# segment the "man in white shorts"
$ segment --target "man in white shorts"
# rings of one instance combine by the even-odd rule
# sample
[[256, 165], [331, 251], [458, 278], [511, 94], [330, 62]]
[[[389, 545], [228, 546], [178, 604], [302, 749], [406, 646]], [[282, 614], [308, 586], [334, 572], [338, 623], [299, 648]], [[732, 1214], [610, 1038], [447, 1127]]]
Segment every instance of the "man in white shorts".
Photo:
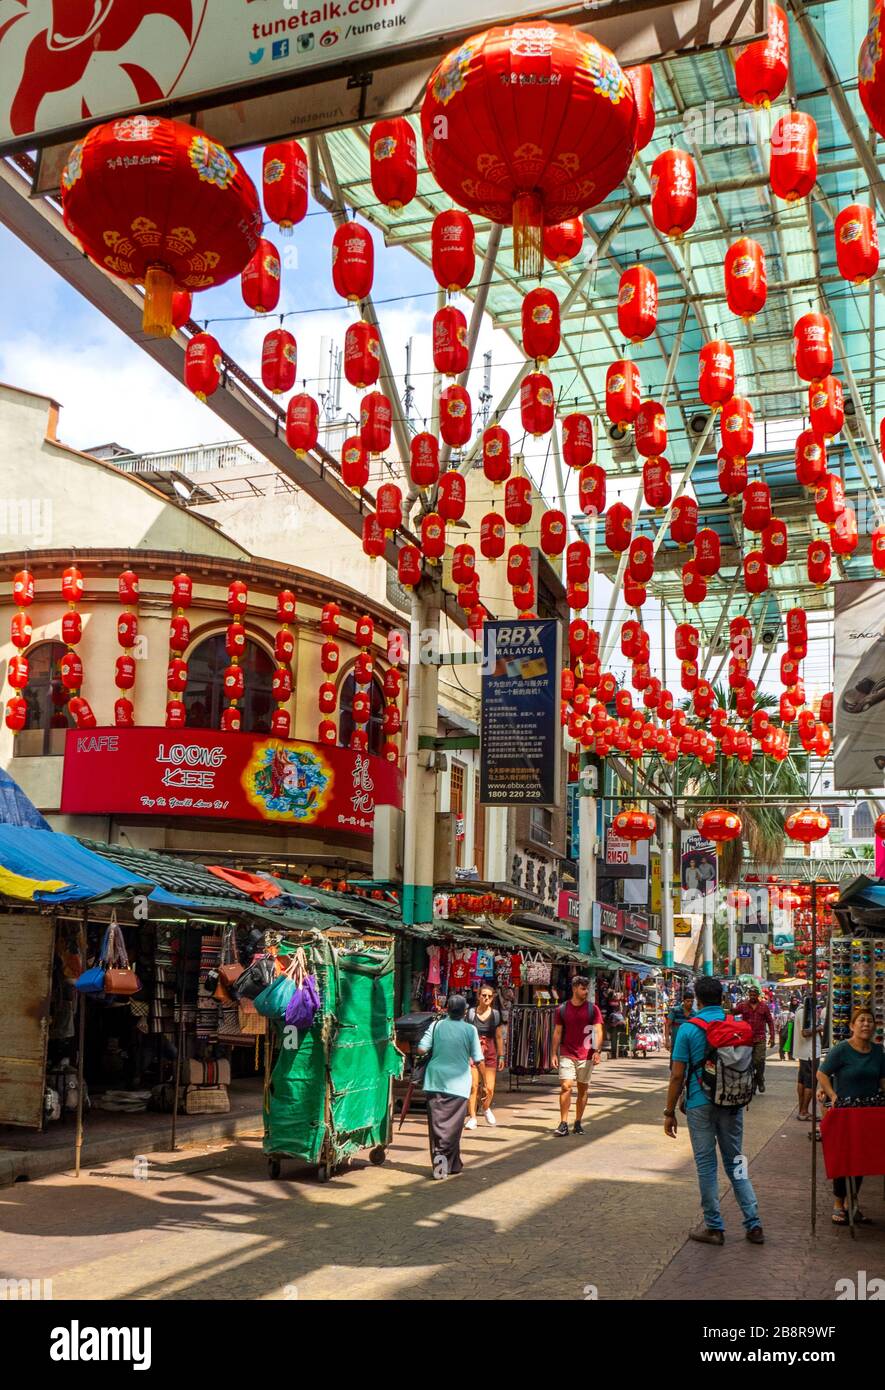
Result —
[[553, 1037], [552, 1064], [559, 1069], [560, 1091], [559, 1097], [561, 1121], [555, 1132], [558, 1137], [566, 1137], [569, 1132], [568, 1120], [573, 1087], [577, 1087], [576, 1112], [573, 1134], [584, 1134], [581, 1122], [587, 1101], [592, 1068], [600, 1059], [600, 1052], [603, 1036], [603, 1021], [599, 1007], [589, 1002], [589, 982], [586, 977], [577, 975], [573, 978], [571, 999], [557, 1008]]

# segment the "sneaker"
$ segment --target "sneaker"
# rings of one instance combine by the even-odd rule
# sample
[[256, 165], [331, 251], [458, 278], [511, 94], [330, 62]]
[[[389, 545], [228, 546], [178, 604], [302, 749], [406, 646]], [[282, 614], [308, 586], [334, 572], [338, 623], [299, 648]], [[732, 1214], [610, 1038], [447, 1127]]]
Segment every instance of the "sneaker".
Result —
[[765, 1093], [765, 1082], [760, 1080], [757, 1086], [758, 1093]]
[[474, 1117], [468, 1117], [465, 1123], [465, 1129], [470, 1130], [475, 1130], [477, 1127], [477, 1119]]
[[696, 1242], [719, 1246], [724, 1245], [724, 1233], [722, 1230], [700, 1227], [689, 1232], [689, 1238]]
[[746, 1230], [746, 1239], [751, 1243], [758, 1245], [764, 1244], [764, 1233], [761, 1225]]
[[569, 1130], [567, 1122], [561, 1122], [554, 1132], [557, 1137], [567, 1137], [569, 1133]]
[[493, 1112], [490, 1108], [486, 1108], [483, 1113], [487, 1124], [494, 1127], [497, 1123], [496, 1118]]
[[575, 1122], [573, 1126], [573, 1133], [579, 1135], [584, 1135], [584, 1130], [582, 1124], [579, 1122]]

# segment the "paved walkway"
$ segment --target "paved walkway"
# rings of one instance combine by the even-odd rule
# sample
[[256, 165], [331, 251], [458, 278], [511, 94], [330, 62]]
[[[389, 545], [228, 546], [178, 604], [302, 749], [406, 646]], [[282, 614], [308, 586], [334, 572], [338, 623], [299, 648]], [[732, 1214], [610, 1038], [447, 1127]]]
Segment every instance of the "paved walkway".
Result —
[[51, 1278], [54, 1298], [382, 1299], [683, 1298], [720, 1292], [723, 1298], [769, 1298], [833, 1295], [834, 1277], [859, 1269], [882, 1273], [885, 1205], [878, 1189], [865, 1204], [881, 1228], [862, 1231], [847, 1258], [848, 1233], [823, 1226], [814, 1253], [807, 1235], [807, 1129], [789, 1118], [795, 1099], [795, 1064], [771, 1064], [768, 1092], [752, 1104], [747, 1127], [747, 1148], [771, 1242], [763, 1249], [747, 1246], [730, 1196], [726, 1213], [729, 1240], [721, 1251], [684, 1243], [700, 1212], [687, 1134], [668, 1141], [661, 1127], [667, 1060], [605, 1062], [594, 1079], [585, 1137], [555, 1138], [555, 1084], [545, 1080], [500, 1098], [497, 1129], [481, 1126], [465, 1138], [465, 1173], [444, 1183], [430, 1182], [424, 1119], [410, 1116], [382, 1169], [361, 1162], [325, 1186], [308, 1173], [270, 1181], [257, 1136], [148, 1156], [136, 1174], [128, 1161], [86, 1168], [78, 1184], [67, 1174], [19, 1185], [0, 1192], [0, 1271], [15, 1278]]

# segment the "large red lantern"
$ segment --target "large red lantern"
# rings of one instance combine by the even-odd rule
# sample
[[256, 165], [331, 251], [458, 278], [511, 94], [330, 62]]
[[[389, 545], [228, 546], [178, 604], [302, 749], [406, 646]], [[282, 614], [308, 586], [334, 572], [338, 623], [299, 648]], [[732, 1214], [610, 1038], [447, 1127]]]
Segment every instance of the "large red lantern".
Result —
[[193, 587], [191, 577], [185, 573], [181, 572], [173, 576], [172, 587], [172, 602], [175, 607], [185, 609], [191, 606]]
[[458, 376], [467, 369], [469, 357], [467, 342], [467, 321], [461, 310], [452, 305], [446, 305], [437, 311], [434, 316], [432, 328], [432, 343], [433, 361], [436, 371], [445, 376]]
[[656, 824], [654, 816], [637, 808], [630, 808], [620, 812], [613, 818], [612, 828], [616, 835], [629, 841], [631, 854], [635, 853], [638, 842], [650, 839], [654, 833]]
[[402, 522], [402, 493], [400, 488], [397, 484], [389, 482], [383, 484], [378, 488], [376, 496], [376, 510], [377, 518], [388, 536], [398, 529]]
[[641, 381], [638, 366], [630, 359], [618, 359], [609, 366], [606, 376], [606, 415], [612, 423], [623, 428], [629, 427], [637, 416], [641, 402]]
[[276, 631], [274, 642], [274, 653], [277, 661], [283, 664], [291, 664], [294, 655], [295, 647], [294, 635], [288, 627], [282, 626]]
[[868, 205], [853, 203], [840, 210], [835, 220], [834, 231], [838, 269], [842, 277], [856, 285], [864, 284], [879, 271], [880, 253], [875, 210]]
[[651, 141], [655, 128], [655, 112], [654, 99], [655, 89], [653, 67], [649, 64], [644, 64], [625, 70], [633, 88], [637, 111], [636, 152], [641, 152]]
[[804, 845], [806, 857], [811, 854], [811, 844], [825, 837], [830, 830], [830, 821], [825, 813], [810, 808], [806, 808], [795, 812], [788, 816], [784, 826], [785, 832], [790, 839]]
[[475, 235], [472, 222], [467, 214], [457, 209], [439, 213], [434, 219], [431, 229], [431, 253], [433, 273], [439, 285], [450, 292], [464, 291], [471, 282], [475, 269]]
[[[33, 574], [28, 570], [22, 570], [15, 574], [12, 586], [12, 598], [16, 606], [20, 608], [26, 608], [33, 602], [35, 590], [35, 583]], [[136, 580], [136, 592], [137, 590], [137, 578]]]
[[795, 451], [796, 477], [800, 485], [808, 489], [817, 488], [827, 475], [825, 446], [812, 429], [801, 431], [796, 440]]
[[386, 543], [385, 528], [376, 514], [370, 513], [364, 516], [362, 526], [362, 545], [363, 551], [369, 558], [374, 560], [384, 554]]
[[575, 217], [553, 225], [545, 225], [543, 232], [543, 255], [557, 267], [561, 269], [578, 255], [582, 248], [584, 233], [583, 218]]
[[725, 283], [727, 304], [731, 312], [739, 315], [746, 321], [752, 320], [765, 305], [767, 294], [767, 281], [765, 255], [759, 243], [747, 237], [741, 237], [729, 247], [725, 259]]
[[721, 561], [721, 546], [719, 534], [710, 527], [706, 527], [698, 532], [695, 541], [695, 564], [699, 574], [706, 578], [714, 577], [719, 572]]
[[466, 504], [466, 480], [463, 474], [456, 469], [450, 469], [443, 473], [440, 479], [437, 498], [437, 510], [445, 522], [458, 521], [463, 517]]
[[831, 548], [827, 542], [820, 540], [814, 540], [808, 545], [807, 560], [807, 569], [809, 581], [818, 587], [823, 587], [829, 582], [831, 574]]
[[629, 546], [627, 571], [636, 582], [643, 585], [647, 584], [654, 572], [654, 552], [651, 539], [643, 535], [633, 537]]
[[514, 225], [514, 260], [521, 274], [541, 274], [543, 227], [578, 215], [603, 200], [624, 178], [635, 150], [637, 116], [633, 88], [611, 53], [589, 36], [569, 26], [529, 21], [517, 25], [485, 30], [448, 54], [431, 76], [422, 107], [421, 122], [428, 167], [442, 189], [470, 211], [497, 223]]
[[435, 562], [440, 560], [445, 552], [446, 536], [445, 522], [438, 512], [432, 512], [424, 515], [421, 524], [421, 539], [422, 551], [426, 559]]
[[748, 484], [743, 495], [743, 510], [742, 517], [744, 526], [749, 530], [757, 533], [762, 532], [771, 520], [771, 498], [769, 486], [758, 479]]
[[[476, 576], [476, 557], [474, 547], [467, 543], [461, 543], [454, 547], [452, 558], [452, 577], [455, 583], [460, 586], [472, 584]], [[508, 581], [513, 582], [510, 575], [510, 563], [508, 560]]]
[[334, 233], [332, 245], [332, 272], [334, 288], [338, 294], [352, 302], [357, 302], [366, 298], [371, 292], [374, 273], [374, 249], [371, 235], [365, 227], [353, 221], [349, 221], [339, 226]]
[[579, 506], [584, 515], [595, 516], [600, 515], [605, 511], [606, 499], [606, 475], [604, 470], [600, 465], [592, 464], [581, 470], [579, 477]]
[[562, 420], [562, 450], [564, 460], [569, 467], [580, 469], [592, 462], [594, 453], [593, 427], [590, 418], [584, 414], [576, 412], [568, 415]]
[[687, 623], [680, 623], [675, 630], [675, 652], [678, 659], [683, 662], [695, 662], [699, 652], [699, 631], [694, 625]]
[[743, 572], [745, 589], [750, 594], [757, 594], [767, 591], [769, 583], [768, 565], [761, 550], [750, 550], [743, 559]]
[[375, 391], [367, 394], [361, 402], [360, 419], [360, 438], [367, 451], [372, 454], [385, 454], [390, 445], [392, 429], [392, 406], [390, 400], [384, 393]]
[[412, 543], [406, 543], [399, 551], [397, 561], [398, 580], [403, 587], [411, 589], [417, 586], [422, 576], [422, 561], [420, 549]]
[[221, 349], [216, 339], [210, 334], [204, 332], [195, 335], [188, 341], [185, 353], [184, 378], [186, 387], [200, 400], [205, 402], [210, 395], [214, 394], [220, 382], [223, 359]]
[[804, 198], [811, 192], [817, 180], [817, 156], [818, 142], [816, 121], [808, 114], [798, 110], [779, 118], [773, 129], [771, 139], [770, 186], [775, 195], [789, 202]]
[[882, 0], [876, 0], [876, 6], [858, 56], [859, 83], [858, 90], [861, 102], [872, 126], [880, 136], [885, 137], [885, 17]]
[[635, 418], [634, 427], [635, 442], [638, 453], [645, 458], [658, 458], [665, 453], [667, 445], [667, 430], [666, 413], [660, 402], [646, 399], [640, 406]]
[[731, 344], [725, 340], [716, 339], [702, 345], [699, 354], [699, 393], [702, 401], [713, 409], [721, 406], [733, 396], [735, 383], [735, 355]]
[[138, 621], [136, 615], [130, 612], [123, 612], [117, 619], [117, 636], [119, 644], [126, 649], [133, 647], [137, 639], [138, 629]]
[[261, 372], [262, 382], [266, 389], [276, 394], [290, 391], [295, 384], [297, 364], [297, 346], [294, 336], [283, 328], [277, 328], [267, 334], [262, 345]]
[[496, 484], [505, 482], [511, 474], [511, 444], [509, 432], [497, 423], [486, 428], [482, 437], [482, 454], [483, 472], [488, 480]]
[[843, 510], [837, 517], [832, 526], [830, 533], [832, 552], [843, 557], [852, 554], [857, 548], [859, 540], [857, 518], [855, 511], [852, 507], [846, 504]]
[[508, 479], [504, 492], [504, 512], [507, 523], [520, 530], [531, 523], [532, 516], [532, 489], [530, 480], [522, 474], [517, 474]]
[[82, 636], [82, 617], [79, 612], [71, 611], [63, 615], [62, 619], [61, 632], [63, 641], [72, 646], [78, 644]]
[[706, 579], [698, 572], [696, 564], [692, 561], [687, 561], [682, 568], [682, 578], [683, 596], [686, 603], [693, 606], [698, 605], [703, 602], [707, 594], [707, 586]]
[[821, 380], [810, 384], [808, 396], [810, 425], [814, 435], [819, 441], [829, 440], [841, 432], [844, 424], [844, 392], [841, 381], [833, 375], [829, 375]]
[[769, 107], [781, 94], [786, 86], [789, 70], [789, 32], [787, 16], [779, 6], [770, 3], [768, 7], [768, 29], [766, 38], [750, 44], [740, 52], [735, 63], [735, 77], [738, 91], [743, 101], [755, 107]]
[[143, 326], [146, 333], [167, 337], [172, 332], [172, 296], [175, 289], [204, 289], [225, 282], [244, 269], [259, 244], [262, 218], [256, 189], [236, 158], [196, 127], [158, 116], [135, 115], [96, 126], [72, 147], [60, 179], [64, 222], [93, 261], [111, 274], [130, 283], [143, 282], [145, 289]]
[[410, 122], [404, 116], [376, 121], [369, 134], [370, 174], [373, 191], [379, 202], [392, 211], [399, 211], [414, 198], [417, 188], [416, 137]]
[[694, 225], [697, 213], [697, 177], [694, 161], [690, 155], [677, 148], [669, 148], [656, 157], [651, 167], [650, 178], [652, 192], [651, 207], [654, 224], [658, 231], [665, 235], [680, 238]]
[[704, 838], [712, 841], [718, 845], [734, 840], [740, 836], [742, 831], [742, 822], [740, 816], [735, 812], [725, 807], [716, 807], [702, 813], [697, 819], [697, 828]]
[[347, 328], [344, 343], [344, 375], [349, 384], [360, 390], [365, 390], [377, 382], [380, 371], [380, 337], [376, 326], [364, 320], [360, 320]]
[[472, 410], [470, 396], [465, 388], [456, 383], [446, 387], [441, 391], [439, 399], [439, 427], [442, 438], [451, 448], [459, 448], [468, 443], [472, 434]]
[[506, 534], [506, 529], [503, 518], [493, 511], [483, 516], [480, 527], [480, 551], [486, 559], [493, 561], [501, 557], [504, 553]]
[[632, 514], [630, 508], [620, 501], [615, 501], [608, 509], [606, 514], [605, 533], [605, 544], [612, 553], [619, 554], [628, 549], [632, 535]]
[[342, 479], [346, 486], [356, 493], [361, 492], [368, 482], [369, 476], [369, 462], [367, 452], [359, 436], [352, 436], [345, 440], [342, 448], [341, 467]]
[[666, 458], [653, 457], [646, 460], [643, 467], [643, 493], [646, 504], [659, 512], [669, 505], [672, 497], [671, 468]]
[[286, 440], [297, 456], [303, 458], [317, 446], [319, 427], [319, 409], [317, 401], [307, 393], [300, 393], [291, 397], [288, 403], [286, 419]]
[[566, 551], [566, 560], [565, 569], [567, 580], [573, 583], [587, 583], [590, 572], [590, 550], [588, 544], [582, 540], [578, 540], [569, 544]]
[[555, 398], [550, 377], [541, 372], [531, 372], [522, 381], [520, 392], [521, 423], [526, 432], [537, 438], [549, 432], [553, 428]]
[[698, 527], [698, 505], [695, 499], [683, 493], [673, 503], [670, 525], [670, 536], [680, 548], [684, 548], [694, 543]]
[[439, 444], [436, 436], [425, 431], [414, 435], [410, 444], [410, 473], [413, 484], [420, 489], [426, 489], [435, 485], [439, 478]]
[[794, 359], [797, 372], [805, 381], [816, 383], [831, 375], [833, 364], [833, 349], [832, 328], [827, 316], [816, 312], [809, 312], [799, 318], [794, 327]]
[[182, 654], [190, 642], [190, 624], [186, 616], [179, 612], [170, 619], [170, 632], [169, 641], [170, 651], [175, 654]]
[[543, 286], [538, 286], [527, 293], [523, 300], [521, 317], [523, 350], [528, 358], [533, 358], [543, 364], [557, 353], [560, 343], [560, 311], [559, 300], [553, 291]]
[[279, 301], [281, 281], [281, 266], [278, 251], [268, 239], [261, 238], [251, 259], [242, 271], [241, 282], [243, 300], [255, 313], [264, 314], [275, 309]]
[[307, 212], [309, 175], [307, 157], [302, 147], [294, 139], [265, 146], [263, 153], [263, 167], [262, 190], [265, 210], [269, 219], [278, 225], [284, 236], [290, 236], [293, 226], [303, 220]]
[[818, 520], [831, 527], [846, 508], [845, 488], [840, 474], [826, 472], [815, 492], [815, 506]]
[[720, 436], [722, 449], [728, 456], [745, 459], [752, 449], [754, 438], [754, 412], [751, 402], [744, 397], [734, 396], [723, 405], [720, 417]]
[[631, 342], [637, 343], [646, 339], [655, 331], [658, 318], [658, 287], [656, 275], [645, 265], [635, 264], [622, 273], [620, 278], [617, 305], [618, 326], [621, 334]]
[[778, 518], [772, 518], [762, 530], [761, 539], [761, 549], [763, 557], [768, 565], [776, 567], [782, 564], [786, 561], [788, 553], [788, 535], [787, 528], [784, 522]]
[[558, 509], [549, 509], [544, 512], [541, 518], [539, 540], [540, 548], [547, 557], [559, 556], [564, 550], [567, 537], [568, 522], [564, 513]]
[[748, 466], [746, 458], [733, 458], [720, 449], [717, 460], [719, 485], [723, 493], [727, 496], [736, 496], [742, 494], [748, 484]]

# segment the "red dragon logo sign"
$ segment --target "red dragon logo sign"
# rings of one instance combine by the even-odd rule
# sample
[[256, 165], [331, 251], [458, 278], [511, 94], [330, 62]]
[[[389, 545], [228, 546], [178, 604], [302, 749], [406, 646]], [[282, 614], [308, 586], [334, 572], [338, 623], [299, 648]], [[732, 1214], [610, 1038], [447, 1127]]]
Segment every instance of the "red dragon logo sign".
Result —
[[0, 0], [0, 69], [6, 74], [4, 86], [14, 92], [8, 112], [0, 117], [0, 135], [24, 136], [38, 129], [50, 129], [159, 100], [172, 93], [188, 61], [201, 27], [208, 0]]

